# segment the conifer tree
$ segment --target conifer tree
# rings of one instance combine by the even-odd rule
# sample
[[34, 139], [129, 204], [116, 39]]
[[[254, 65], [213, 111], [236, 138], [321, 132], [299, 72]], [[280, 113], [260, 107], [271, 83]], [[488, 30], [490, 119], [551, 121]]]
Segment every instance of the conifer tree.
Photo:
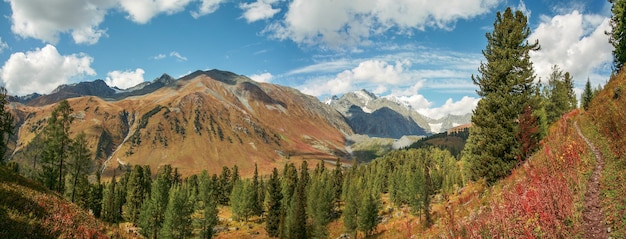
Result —
[[214, 190], [210, 179], [206, 170], [203, 170], [200, 175], [198, 180], [199, 182], [199, 199], [200, 201], [198, 209], [201, 210], [202, 217], [199, 219], [197, 224], [199, 224], [200, 230], [199, 236], [203, 239], [207, 239], [212, 238], [213, 234], [213, 228], [218, 224], [219, 220], [218, 216], [217, 201], [215, 195], [212, 191]]
[[176, 184], [169, 190], [169, 201], [164, 215], [163, 226], [159, 232], [160, 238], [170, 239], [182, 239], [190, 237], [192, 235], [193, 227], [191, 221], [191, 216], [193, 212], [193, 206], [189, 198], [188, 190], [177, 184]]
[[14, 118], [12, 114], [6, 109], [9, 103], [7, 97], [7, 91], [5, 87], [0, 87], [0, 162], [4, 162], [7, 155], [8, 150], [7, 146], [11, 136], [14, 134]]
[[172, 169], [170, 165], [165, 165], [157, 174], [157, 178], [152, 184], [150, 199], [143, 203], [140, 214], [139, 221], [139, 225], [142, 229], [141, 234], [148, 238], [157, 238], [158, 234], [162, 227], [164, 221], [165, 213], [169, 200], [169, 193], [173, 180]]
[[96, 171], [96, 181], [95, 183], [90, 185], [89, 194], [89, 201], [88, 208], [93, 214], [96, 218], [101, 218], [101, 214], [103, 202], [103, 185], [101, 182], [101, 176], [99, 171]]
[[261, 214], [263, 210], [260, 198], [259, 191], [260, 186], [258, 172], [258, 167], [256, 163], [255, 164], [254, 172], [253, 176], [251, 188], [252, 192], [251, 193], [251, 200], [254, 202], [252, 206], [252, 215], [261, 215]]
[[327, 171], [321, 171], [321, 173], [313, 176], [307, 194], [307, 213], [311, 220], [311, 228], [310, 233], [313, 238], [328, 238], [328, 233], [327, 226], [330, 222], [332, 218], [334, 202], [333, 200], [335, 192], [333, 183], [330, 173]]
[[47, 125], [44, 129], [43, 135], [44, 141], [42, 156], [42, 166], [41, 179], [47, 187], [60, 193], [64, 193], [66, 167], [65, 163], [71, 142], [69, 135], [70, 125], [73, 120], [72, 113], [72, 109], [67, 100], [62, 100], [52, 112]]
[[306, 219], [307, 221], [306, 204], [307, 201], [306, 196], [306, 191], [307, 185], [309, 181], [308, 166], [307, 161], [303, 161], [301, 168], [301, 175], [298, 181], [292, 198], [290, 210], [288, 211], [287, 218], [287, 232], [288, 238], [300, 239], [301, 238], [307, 238], [307, 226]]
[[117, 183], [115, 175], [114, 175], [111, 182], [107, 184], [103, 194], [102, 210], [101, 212], [103, 220], [113, 223], [117, 223], [121, 219], [121, 215], [119, 193], [121, 191], [119, 183]]
[[620, 71], [626, 61], [626, 0], [608, 0], [612, 4], [611, 9], [612, 15], [610, 23], [611, 25], [611, 31], [606, 33], [610, 36], [609, 42], [614, 46], [613, 54], [614, 60], [614, 65], [615, 71]]
[[91, 153], [87, 147], [86, 137], [84, 133], [80, 132], [70, 145], [70, 149], [67, 167], [66, 189], [67, 187], [66, 195], [71, 201], [84, 208], [88, 207], [88, 199], [90, 187], [88, 179], [88, 175], [91, 168]]
[[282, 205], [282, 198], [283, 198], [278, 170], [274, 168], [267, 183], [266, 204], [267, 217], [266, 218], [266, 225], [265, 227], [267, 232], [270, 237], [277, 237], [279, 234], [279, 227]]
[[593, 98], [593, 92], [589, 78], [588, 78], [583, 92], [581, 97], [582, 99], [582, 105], [585, 110], [588, 110], [590, 104]]
[[381, 221], [380, 217], [378, 215], [380, 208], [380, 200], [378, 196], [374, 196], [370, 193], [366, 193], [361, 196], [362, 201], [361, 202], [361, 207], [358, 214], [358, 229], [365, 233], [366, 237], [370, 236], [377, 226]]
[[343, 221], [346, 232], [350, 233], [354, 233], [354, 238], [357, 238], [358, 221], [358, 217], [362, 202], [361, 198], [362, 192], [361, 188], [362, 186], [362, 182], [355, 177], [346, 177], [346, 186], [343, 191], [344, 191], [345, 195], [343, 200], [345, 204], [342, 216]]
[[577, 107], [577, 102], [574, 90], [573, 80], [569, 72], [563, 73], [556, 65], [552, 67], [552, 72], [548, 80], [548, 84], [545, 90], [547, 119], [549, 123], [556, 122], [563, 114], [568, 112]]
[[218, 198], [217, 196], [218, 202], [222, 205], [227, 205], [230, 200], [230, 195], [233, 187], [232, 182], [232, 175], [231, 171], [228, 167], [224, 166], [220, 175], [217, 187], [220, 189], [216, 191]]
[[253, 198], [254, 191], [252, 187], [252, 182], [249, 180], [239, 180], [235, 182], [232, 190], [230, 203], [233, 213], [235, 220], [239, 220], [244, 219], [247, 223], [250, 216], [253, 215], [254, 205], [257, 202], [255, 198]]
[[139, 219], [139, 215], [141, 211], [142, 204], [148, 195], [145, 182], [146, 180], [144, 179], [145, 175], [142, 166], [135, 165], [130, 173], [127, 184], [126, 193], [126, 202], [123, 208], [123, 215], [126, 221], [137, 224]]
[[340, 203], [342, 193], [343, 181], [343, 173], [342, 166], [341, 162], [339, 158], [337, 158], [335, 164], [335, 168], [333, 172], [333, 181], [334, 195], [334, 199], [333, 199], [336, 204], [337, 209], [338, 208]]
[[526, 40], [530, 33], [530, 29], [527, 25], [527, 19], [521, 11], [512, 12], [511, 8], [507, 8], [504, 13], [497, 13], [493, 32], [486, 34], [487, 45], [483, 53], [487, 61], [479, 67], [480, 76], [472, 76], [473, 82], [480, 87], [477, 93], [482, 98], [479, 102], [472, 117], [473, 126], [463, 154], [465, 159], [469, 164], [469, 174], [473, 180], [486, 177], [487, 182], [492, 183], [508, 174], [515, 165], [519, 149], [519, 144], [516, 139], [516, 133], [519, 129], [517, 121], [524, 107], [532, 97], [534, 74], [530, 59], [529, 52], [540, 49], [538, 42], [531, 44]]

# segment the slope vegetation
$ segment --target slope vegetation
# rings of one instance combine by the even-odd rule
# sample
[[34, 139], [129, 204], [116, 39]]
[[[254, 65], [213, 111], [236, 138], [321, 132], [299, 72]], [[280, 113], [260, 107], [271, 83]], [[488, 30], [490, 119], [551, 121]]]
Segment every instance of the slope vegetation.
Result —
[[108, 238], [112, 236], [119, 236], [104, 224], [82, 209], [40, 185], [29, 180], [11, 171], [4, 166], [0, 166], [0, 238]]

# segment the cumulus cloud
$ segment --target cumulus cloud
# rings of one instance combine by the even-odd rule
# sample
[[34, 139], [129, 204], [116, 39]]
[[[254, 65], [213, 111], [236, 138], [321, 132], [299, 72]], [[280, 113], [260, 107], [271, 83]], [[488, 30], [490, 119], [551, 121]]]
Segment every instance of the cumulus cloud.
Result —
[[83, 44], [95, 44], [102, 36], [106, 36], [106, 31], [98, 28], [99, 24], [103, 21], [108, 10], [116, 4], [116, 0], [62, 0], [50, 1], [28, 0], [6, 0], [11, 4], [12, 13], [11, 18], [12, 24], [11, 28], [13, 32], [22, 37], [30, 37], [54, 44], [58, 42], [59, 38], [59, 33], [70, 33], [76, 43]]
[[41, 93], [48, 93], [60, 84], [66, 84], [71, 78], [79, 78], [86, 75], [95, 75], [96, 73], [90, 66], [93, 60], [90, 56], [83, 54], [61, 55], [54, 46], [49, 44], [44, 47], [33, 51], [13, 53], [0, 70], [0, 76], [5, 86], [10, 94], [24, 95], [36, 92]]
[[113, 71], [108, 73], [105, 81], [109, 86], [113, 87], [117, 87], [121, 89], [126, 89], [137, 85], [145, 81], [144, 80], [143, 76], [145, 72], [142, 68], [138, 68], [132, 72], [132, 70], [124, 71]]
[[264, 31], [274, 37], [283, 40], [288, 39], [301, 44], [314, 45], [321, 43], [332, 47], [366, 42], [371, 35], [378, 35], [393, 28], [398, 29], [398, 33], [406, 33], [415, 30], [424, 30], [428, 27], [446, 29], [452, 29], [456, 21], [460, 19], [469, 19], [488, 12], [500, 2], [499, 0], [457, 0], [423, 1], [404, 0], [388, 1], [366, 0], [359, 1], [347, 0], [321, 0], [317, 1], [303, 0], [295, 0], [289, 4], [283, 19], [268, 26]]
[[255, 21], [267, 19], [271, 18], [280, 11], [280, 9], [276, 9], [271, 6], [279, 1], [277, 0], [257, 0], [256, 2], [250, 3], [241, 3], [239, 6], [244, 12], [242, 16], [249, 23], [255, 22]]
[[551, 67], [556, 64], [564, 71], [570, 72], [576, 81], [581, 85], [589, 77], [595, 82], [603, 82], [607, 77], [602, 75], [610, 71], [610, 66], [612, 59], [612, 47], [608, 42], [608, 37], [604, 32], [610, 30], [609, 18], [597, 15], [585, 15], [575, 10], [570, 13], [552, 17], [542, 16], [540, 25], [535, 29], [529, 39], [533, 40], [538, 39], [542, 49], [536, 52], [531, 52], [531, 59], [535, 68], [537, 76], [546, 79], [551, 71]]
[[148, 22], [155, 16], [161, 13], [165, 13], [169, 15], [183, 11], [187, 5], [192, 1], [190, 0], [119, 0], [121, 8], [129, 14], [127, 18], [137, 23], [144, 24]]
[[272, 81], [273, 77], [274, 76], [270, 73], [268, 72], [264, 72], [266, 73], [256, 74], [251, 75], [248, 77], [257, 82], [269, 83]]
[[193, 18], [198, 18], [205, 15], [210, 14], [214, 12], [218, 9], [220, 4], [226, 0], [201, 0], [201, 4], [198, 10], [196, 11], [192, 11], [191, 14]]
[[417, 109], [418, 112], [426, 116], [434, 119], [438, 119], [445, 116], [449, 114], [462, 115], [473, 112], [472, 111], [476, 108], [477, 104], [480, 99], [473, 97], [465, 96], [457, 102], [453, 101], [450, 97], [441, 107], [427, 108], [421, 108]]

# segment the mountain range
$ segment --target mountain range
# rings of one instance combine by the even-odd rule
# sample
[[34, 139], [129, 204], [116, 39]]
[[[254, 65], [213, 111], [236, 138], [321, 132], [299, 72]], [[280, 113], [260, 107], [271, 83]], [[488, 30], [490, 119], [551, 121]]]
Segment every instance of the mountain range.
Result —
[[57, 102], [66, 98], [73, 109], [74, 122], [71, 127], [71, 135], [85, 131], [98, 170], [102, 171], [104, 177], [110, 177], [135, 165], [150, 165], [154, 172], [160, 165], [169, 164], [178, 168], [183, 175], [193, 174], [205, 169], [212, 173], [219, 173], [222, 167], [237, 165], [242, 175], [251, 174], [254, 169], [254, 163], [258, 163], [260, 172], [269, 172], [272, 168], [281, 166], [289, 160], [322, 159], [330, 160], [350, 158], [352, 152], [348, 148], [348, 135], [359, 134], [374, 137], [398, 139], [405, 135], [426, 135], [469, 122], [469, 116], [451, 116], [436, 120], [425, 117], [401, 102], [377, 96], [364, 90], [349, 93], [325, 103], [312, 96], [306, 95], [292, 88], [272, 84], [255, 82], [247, 77], [230, 72], [217, 70], [194, 72], [177, 80], [166, 74], [150, 82], [145, 82], [129, 89], [110, 87], [102, 80], [60, 86], [48, 95], [35, 94], [24, 97], [10, 97], [11, 107], [17, 122], [16, 133], [10, 146], [13, 150], [12, 159], [32, 167], [37, 167], [38, 143], [47, 119]]

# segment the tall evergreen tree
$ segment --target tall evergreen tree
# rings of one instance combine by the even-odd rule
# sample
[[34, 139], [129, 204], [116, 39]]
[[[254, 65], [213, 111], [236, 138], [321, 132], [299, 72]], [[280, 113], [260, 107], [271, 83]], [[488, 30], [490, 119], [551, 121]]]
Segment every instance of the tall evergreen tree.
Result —
[[573, 80], [569, 72], [563, 73], [556, 65], [552, 67], [552, 72], [548, 80], [548, 84], [544, 90], [544, 94], [546, 99], [546, 110], [548, 122], [552, 123], [559, 119], [563, 114], [568, 112], [577, 107], [577, 102], [574, 90]]
[[380, 200], [378, 196], [374, 196], [370, 193], [366, 193], [361, 196], [362, 201], [360, 210], [358, 214], [358, 229], [363, 232], [367, 237], [371, 235], [377, 226], [381, 221], [380, 217], [378, 215], [380, 208]]
[[328, 238], [328, 233], [327, 226], [330, 222], [332, 218], [334, 202], [334, 196], [335, 192], [333, 182], [330, 177], [332, 177], [328, 171], [321, 171], [321, 173], [315, 175], [311, 178], [311, 182], [307, 194], [307, 213], [311, 220], [311, 228], [310, 233], [313, 238]]
[[247, 222], [250, 216], [253, 215], [254, 204], [256, 203], [256, 199], [252, 197], [254, 191], [252, 187], [252, 182], [249, 180], [239, 180], [235, 182], [232, 190], [230, 203], [233, 213], [235, 220], [239, 220], [243, 219]]
[[278, 173], [278, 169], [274, 168], [267, 183], [266, 204], [267, 217], [266, 218], [266, 225], [265, 227], [267, 232], [270, 237], [277, 237], [279, 234], [279, 227], [281, 212], [283, 195], [282, 194], [280, 179]]
[[67, 100], [62, 100], [52, 112], [47, 125], [44, 129], [44, 143], [42, 155], [42, 167], [41, 178], [43, 182], [47, 187], [60, 193], [64, 193], [65, 179], [65, 160], [69, 151], [71, 140], [69, 136], [70, 126], [73, 120], [72, 113], [73, 111]]
[[96, 172], [96, 179], [95, 183], [90, 185], [89, 194], [88, 208], [93, 214], [96, 218], [101, 218], [101, 213], [103, 201], [103, 185], [101, 181], [101, 177], [100, 173], [97, 169]]
[[612, 15], [610, 23], [611, 25], [611, 31], [606, 33], [610, 36], [609, 42], [614, 46], [613, 54], [614, 60], [614, 65], [615, 71], [620, 71], [626, 61], [626, 0], [608, 0], [612, 4], [611, 9]]
[[492, 183], [508, 174], [515, 165], [519, 149], [519, 144], [516, 139], [516, 133], [519, 129], [517, 120], [523, 109], [532, 97], [534, 74], [529, 52], [540, 49], [538, 42], [531, 44], [526, 40], [530, 33], [530, 29], [527, 25], [527, 17], [520, 11], [513, 12], [512, 8], [507, 8], [504, 13], [497, 13], [493, 32], [486, 34], [487, 45], [483, 53], [487, 61], [479, 67], [480, 76], [472, 76], [473, 82], [480, 87], [477, 93], [482, 98], [479, 102], [472, 117], [473, 126], [464, 153], [465, 160], [469, 163], [469, 174], [472, 179], [486, 178], [487, 182]]
[[148, 190], [144, 187], [148, 185], [146, 185], [144, 177], [146, 176], [143, 170], [143, 166], [135, 165], [130, 173], [127, 184], [126, 193], [126, 202], [123, 208], [123, 215], [126, 221], [136, 224], [138, 223], [142, 205], [144, 201], [148, 195]]
[[103, 196], [102, 207], [101, 211], [102, 219], [109, 222], [114, 223], [118, 222], [121, 216], [118, 203], [119, 201], [116, 193], [120, 191], [119, 186], [114, 175], [111, 181], [106, 186], [103, 192]]
[[170, 165], [165, 165], [157, 174], [157, 178], [152, 184], [150, 199], [143, 203], [140, 214], [139, 221], [139, 225], [142, 229], [141, 234], [148, 238], [152, 238], [156, 239], [164, 221], [166, 208], [169, 202], [169, 192], [173, 182], [172, 169]]
[[296, 239], [301, 238], [307, 238], [307, 224], [306, 201], [307, 203], [306, 194], [306, 189], [309, 181], [308, 166], [307, 161], [303, 161], [301, 167], [301, 175], [298, 181], [292, 198], [290, 210], [288, 211], [287, 218], [287, 234], [288, 238], [292, 238]]
[[258, 198], [260, 198], [259, 191], [260, 185], [258, 173], [258, 167], [256, 163], [255, 162], [255, 167], [252, 182], [251, 188], [252, 188], [251, 196], [251, 200], [254, 202], [252, 206], [253, 215], [261, 215], [263, 209], [262, 205], [263, 204], [259, 203], [263, 201]]
[[589, 78], [588, 78], [584, 89], [581, 97], [582, 99], [582, 105], [585, 110], [588, 110], [590, 104], [593, 98], [593, 92]]
[[7, 155], [8, 150], [7, 146], [11, 136], [14, 134], [14, 117], [7, 108], [9, 103], [7, 97], [7, 92], [4, 87], [0, 87], [0, 162], [3, 162]]
[[217, 186], [220, 189], [216, 191], [217, 195], [218, 202], [222, 205], [227, 205], [230, 200], [230, 195], [233, 187], [232, 182], [232, 175], [231, 171], [228, 167], [224, 166], [222, 169]]
[[203, 239], [207, 239], [212, 238], [213, 234], [213, 228], [218, 224], [219, 220], [218, 216], [217, 201], [215, 195], [212, 191], [213, 191], [213, 183], [209, 177], [207, 171], [203, 170], [199, 177], [199, 197], [198, 210], [200, 210], [202, 215], [199, 219], [197, 224], [199, 224], [200, 230], [199, 236]]
[[66, 196], [73, 202], [84, 208], [88, 207], [88, 201], [90, 186], [88, 179], [88, 175], [91, 169], [92, 164], [91, 157], [91, 153], [87, 147], [87, 143], [85, 134], [81, 132], [77, 136], [73, 141], [71, 145], [67, 164], [67, 168], [66, 189], [67, 187]]
[[177, 184], [176, 184], [169, 190], [169, 201], [164, 216], [163, 226], [159, 232], [160, 238], [170, 239], [182, 239], [190, 237], [192, 234], [193, 229], [191, 221], [191, 216], [193, 212], [193, 206], [189, 198], [188, 190]]

